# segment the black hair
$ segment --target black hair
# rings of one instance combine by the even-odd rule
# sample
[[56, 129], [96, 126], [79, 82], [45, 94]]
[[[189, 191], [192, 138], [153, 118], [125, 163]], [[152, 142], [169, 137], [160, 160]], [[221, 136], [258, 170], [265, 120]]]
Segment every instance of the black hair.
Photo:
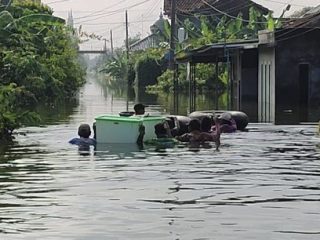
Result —
[[167, 134], [167, 130], [165, 128], [163, 123], [159, 123], [154, 126], [155, 130], [155, 135], [156, 133], [157, 137], [166, 135]]
[[209, 132], [211, 129], [213, 123], [212, 118], [208, 117], [210, 116], [206, 116], [202, 118], [201, 125], [201, 130], [204, 132]]
[[140, 114], [144, 114], [145, 105], [140, 103], [134, 105], [134, 110], [137, 115], [137, 113]]
[[78, 135], [81, 137], [85, 138], [89, 138], [91, 134], [91, 130], [89, 125], [87, 124], [81, 124], [78, 129]]
[[189, 127], [188, 127], [190, 132], [195, 130], [199, 130], [200, 132], [201, 126], [200, 121], [197, 119], [192, 119], [189, 123]]

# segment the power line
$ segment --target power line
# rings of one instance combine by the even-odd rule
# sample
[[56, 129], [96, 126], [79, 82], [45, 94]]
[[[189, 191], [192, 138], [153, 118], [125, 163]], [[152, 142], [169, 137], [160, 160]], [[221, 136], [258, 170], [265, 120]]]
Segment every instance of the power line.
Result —
[[120, 13], [126, 10], [136, 7], [152, 0], [144, 0], [144, 1], [134, 4], [130, 6], [125, 7], [123, 8], [108, 12], [94, 15], [90, 16], [93, 17], [100, 16], [98, 17], [93, 19], [89, 19], [81, 22], [76, 23], [78, 24], [83, 23], [90, 21], [96, 20], [104, 17], [111, 16], [115, 14]]
[[[125, 22], [121, 21], [117, 22], [112, 22], [96, 23], [85, 23], [80, 25], [87, 26], [85, 25], [92, 26], [108, 25], [121, 24], [125, 24]], [[128, 23], [136, 23], [147, 22], [145, 23], [149, 22], [153, 22], [156, 20], [152, 19], [147, 19], [143, 20], [131, 21]]]
[[202, 2], [213, 9], [219, 13], [228, 17], [231, 18], [239, 20], [243, 22], [250, 23], [254, 22], [255, 23], [263, 24], [267, 24], [267, 22], [257, 21], [251, 21], [237, 17], [231, 15], [227, 13], [222, 11], [211, 5], [207, 2], [205, 0], [201, 0]]
[[71, 1], [69, 0], [56, 0], [58, 1], [54, 1], [46, 3], [47, 4], [53, 4], [57, 3]]
[[[245, 3], [245, 6], [242, 2], [241, 4], [236, 6], [237, 7], [230, 8], [224, 13], [228, 13], [239, 10], [249, 7], [253, 6], [255, 4], [251, 3]], [[200, 15], [205, 16], [218, 16], [222, 14], [220, 13], [203, 13]], [[194, 16], [197, 14], [190, 13], [187, 11], [181, 10], [183, 9], [177, 9], [180, 11], [186, 13], [185, 16]], [[209, 9], [203, 9], [203, 11], [206, 11], [212, 8], [207, 8]], [[242, 6], [240, 5], [242, 5], [244, 6]]]
[[284, 41], [298, 37], [303, 35], [307, 33], [312, 31], [319, 30], [319, 28], [312, 28], [310, 29], [300, 33], [286, 38], [278, 39], [275, 41], [279, 42]]
[[123, 0], [111, 6], [109, 6], [100, 10], [96, 11], [93, 12], [87, 15], [75, 18], [73, 19], [77, 20], [75, 19], [80, 19], [90, 17], [94, 15], [96, 13], [100, 13], [106, 10], [107, 9], [109, 9], [119, 5], [128, 0]]
[[[277, 36], [279, 38], [294, 32], [300, 29], [305, 27], [312, 21], [316, 19], [316, 20], [320, 18], [320, 14], [316, 14], [318, 15], [314, 15], [306, 19], [304, 19], [304, 21], [300, 23], [295, 26], [294, 27], [292, 30], [286, 31], [290, 28], [285, 28], [278, 30], [275, 31], [275, 33], [284, 32], [284, 33]], [[315, 29], [317, 28], [313, 28], [311, 29]]]
[[277, 4], [288, 5], [289, 4], [293, 6], [302, 7], [309, 7], [307, 5], [303, 5], [299, 4], [291, 3], [293, 1], [288, 2], [290, 3], [287, 2], [287, 3], [279, 1], [273, 0], [261, 0], [267, 2], [279, 3]]
[[156, 9], [161, 2], [163, 0], [160, 0], [155, 4], [154, 5], [146, 16], [147, 17], [149, 17]]

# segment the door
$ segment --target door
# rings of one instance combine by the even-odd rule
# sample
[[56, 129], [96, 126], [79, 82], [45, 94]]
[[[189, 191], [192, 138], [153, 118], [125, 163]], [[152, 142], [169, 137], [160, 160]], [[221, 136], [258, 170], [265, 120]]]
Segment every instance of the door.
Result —
[[305, 64], [299, 64], [299, 118], [300, 122], [306, 122], [308, 121], [309, 107], [309, 71], [310, 67], [309, 64], [307, 64], [303, 63]]

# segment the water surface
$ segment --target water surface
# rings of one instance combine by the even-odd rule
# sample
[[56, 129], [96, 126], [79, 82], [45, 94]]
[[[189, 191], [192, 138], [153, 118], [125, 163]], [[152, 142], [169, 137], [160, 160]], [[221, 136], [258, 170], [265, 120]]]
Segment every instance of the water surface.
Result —
[[[294, 126], [250, 125], [249, 131], [222, 136], [222, 146], [219, 152], [211, 148], [192, 149], [181, 147], [159, 151], [151, 147], [140, 150], [133, 144], [98, 145], [96, 150], [92, 149], [88, 152], [79, 152], [77, 148], [68, 144], [68, 140], [76, 136], [77, 128], [80, 123], [92, 123], [95, 116], [106, 113], [117, 113], [126, 109], [126, 99], [115, 96], [91, 80], [80, 93], [79, 102], [62, 110], [69, 113], [58, 116], [59, 111], [51, 110], [46, 124], [41, 127], [32, 127], [20, 129], [16, 138], [16, 143], [6, 149], [0, 159], [0, 239], [10, 240], [22, 239], [26, 240], [43, 239], [84, 239], [209, 239], [320, 239], [320, 139], [314, 134], [315, 126]], [[162, 113], [168, 107], [150, 100], [149, 111]], [[133, 101], [129, 101], [129, 108], [133, 107]]]

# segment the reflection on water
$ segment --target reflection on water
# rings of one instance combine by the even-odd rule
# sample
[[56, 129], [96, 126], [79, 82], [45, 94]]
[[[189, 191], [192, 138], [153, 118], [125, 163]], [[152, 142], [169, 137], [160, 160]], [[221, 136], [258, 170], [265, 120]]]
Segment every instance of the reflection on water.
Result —
[[[212, 148], [202, 148], [192, 151], [187, 147], [180, 146], [160, 151], [151, 146], [140, 150], [135, 144], [107, 144], [84, 150], [68, 144], [68, 140], [76, 136], [78, 125], [83, 122], [92, 123], [95, 116], [105, 113], [119, 113], [126, 105], [126, 99], [102, 88], [91, 80], [81, 92], [78, 104], [69, 110], [71, 114], [57, 119], [55, 113], [46, 127], [32, 127], [20, 129], [15, 144], [4, 149], [0, 159], [0, 239], [12, 240], [21, 239], [148, 239], [299, 239], [320, 239], [320, 185], [319, 139], [314, 134], [315, 128], [311, 126], [288, 126], [250, 125], [250, 131], [222, 136], [222, 145], [219, 153]], [[153, 103], [150, 107], [150, 111], [164, 112], [168, 107], [164, 104]], [[132, 98], [129, 103], [131, 109], [134, 103]]]
[[[145, 89], [129, 88], [129, 91], [125, 82], [114, 84], [108, 83], [104, 78], [99, 79], [99, 83], [103, 90], [105, 97], [111, 95], [116, 98], [128, 99], [129, 102], [139, 102], [158, 108], [157, 110], [161, 111], [161, 110], [167, 113], [174, 113], [174, 99], [173, 92], [162, 92], [151, 94], [153, 93], [146, 93]], [[228, 102], [227, 101], [227, 93], [223, 94], [218, 97], [218, 102], [214, 102], [216, 98], [213, 91], [205, 91], [201, 93], [197, 93], [196, 103], [196, 107], [198, 111], [205, 110], [217, 109], [222, 110], [227, 109]], [[178, 98], [179, 105], [178, 114], [181, 115], [187, 115], [189, 112], [189, 97], [188, 93], [179, 93]]]

